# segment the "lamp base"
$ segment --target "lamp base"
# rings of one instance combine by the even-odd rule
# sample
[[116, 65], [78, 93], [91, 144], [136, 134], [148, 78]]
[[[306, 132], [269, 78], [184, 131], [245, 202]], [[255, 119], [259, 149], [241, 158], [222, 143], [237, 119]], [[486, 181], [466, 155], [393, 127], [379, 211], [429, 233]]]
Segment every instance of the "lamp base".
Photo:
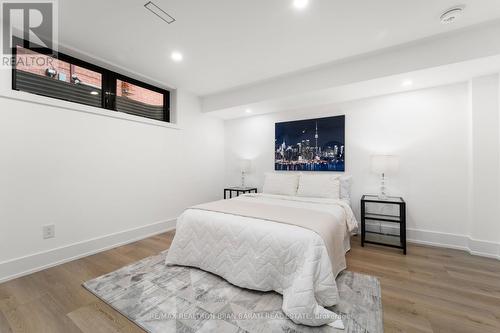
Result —
[[380, 188], [380, 192], [378, 196], [379, 199], [382, 200], [387, 200], [388, 196], [387, 197], [386, 190], [385, 182], [386, 180], [385, 175], [386, 174], [382, 173], [381, 178]]

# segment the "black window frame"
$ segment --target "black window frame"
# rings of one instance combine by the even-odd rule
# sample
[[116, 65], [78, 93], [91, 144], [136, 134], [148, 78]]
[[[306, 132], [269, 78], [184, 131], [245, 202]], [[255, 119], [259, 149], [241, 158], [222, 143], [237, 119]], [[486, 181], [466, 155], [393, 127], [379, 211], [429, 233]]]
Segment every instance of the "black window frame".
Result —
[[88, 62], [79, 59], [69, 55], [38, 45], [19, 37], [12, 36], [12, 55], [13, 59], [12, 72], [12, 89], [14, 90], [42, 96], [58, 100], [63, 100], [83, 105], [88, 105], [69, 99], [65, 99], [22, 90], [18, 89], [16, 80], [17, 64], [17, 47], [19, 46], [25, 49], [45, 55], [51, 56], [57, 59], [101, 74], [101, 104], [100, 108], [111, 111], [128, 114], [124, 112], [116, 110], [116, 91], [117, 79], [158, 93], [163, 95], [163, 120], [135, 115], [134, 116], [147, 119], [170, 123], [170, 91], [144, 82], [122, 74]]

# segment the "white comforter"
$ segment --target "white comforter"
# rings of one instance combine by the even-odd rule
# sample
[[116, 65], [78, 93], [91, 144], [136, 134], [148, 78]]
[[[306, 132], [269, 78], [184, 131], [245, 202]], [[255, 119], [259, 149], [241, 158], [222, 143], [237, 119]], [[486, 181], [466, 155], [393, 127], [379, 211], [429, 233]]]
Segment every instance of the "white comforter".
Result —
[[276, 291], [283, 295], [283, 311], [294, 322], [317, 327], [337, 320], [336, 315], [323, 307], [335, 305], [338, 301], [338, 293], [335, 281], [337, 274], [345, 268], [345, 253], [349, 248], [349, 235], [358, 227], [350, 206], [341, 200], [281, 196], [261, 194], [249, 194], [231, 200], [258, 200], [286, 207], [299, 207], [329, 212], [342, 243], [338, 245], [344, 260], [336, 271], [332, 271], [332, 265], [322, 238], [313, 231], [292, 225], [247, 217], [193, 209], [188, 209], [178, 218], [176, 234], [167, 256], [166, 263], [197, 267], [221, 276], [234, 285], [246, 288], [263, 291]]

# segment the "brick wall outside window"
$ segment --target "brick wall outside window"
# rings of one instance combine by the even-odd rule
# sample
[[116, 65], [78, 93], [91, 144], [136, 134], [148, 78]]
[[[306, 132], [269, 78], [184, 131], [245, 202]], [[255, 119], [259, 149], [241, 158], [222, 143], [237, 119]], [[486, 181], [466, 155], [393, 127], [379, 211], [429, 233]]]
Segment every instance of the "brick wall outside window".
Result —
[[124, 97], [140, 102], [151, 105], [158, 106], [163, 106], [163, 94], [141, 87], [137, 86], [121, 80], [117, 80], [117, 87], [116, 92], [117, 96]]
[[34, 52], [34, 51], [17, 46], [16, 67], [19, 70], [43, 76], [48, 76], [47, 71], [49, 69], [55, 70], [56, 73], [54, 78], [66, 82], [71, 83], [71, 77], [74, 73], [81, 83], [101, 89], [102, 75], [99, 73], [56, 59], [52, 57]]

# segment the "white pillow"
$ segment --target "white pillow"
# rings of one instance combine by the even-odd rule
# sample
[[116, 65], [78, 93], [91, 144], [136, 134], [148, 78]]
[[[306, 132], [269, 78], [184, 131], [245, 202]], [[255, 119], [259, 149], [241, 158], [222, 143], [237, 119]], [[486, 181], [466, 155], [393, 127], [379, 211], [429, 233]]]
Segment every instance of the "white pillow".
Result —
[[340, 184], [339, 175], [325, 174], [320, 175], [316, 174], [308, 174], [304, 173], [300, 175], [299, 186], [297, 194], [299, 196], [308, 197], [325, 198], [340, 199]]
[[265, 173], [265, 179], [263, 189], [263, 193], [283, 195], [287, 195], [296, 196], [298, 184], [299, 180], [299, 174], [272, 173]]

